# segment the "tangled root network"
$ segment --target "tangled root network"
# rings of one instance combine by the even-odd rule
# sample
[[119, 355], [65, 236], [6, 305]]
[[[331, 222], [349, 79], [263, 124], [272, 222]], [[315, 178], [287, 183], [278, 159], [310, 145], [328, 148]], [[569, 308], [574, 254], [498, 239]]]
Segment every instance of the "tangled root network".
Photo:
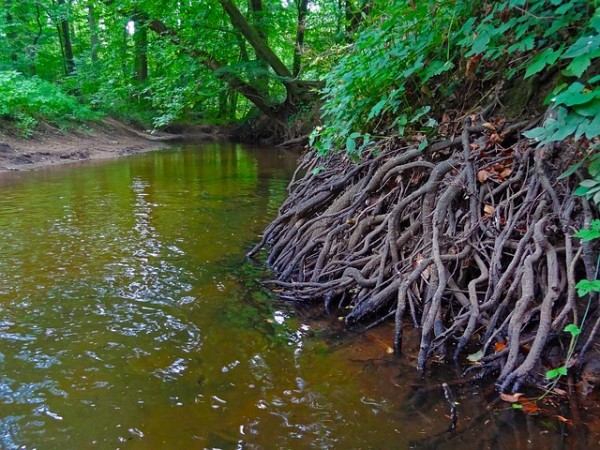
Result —
[[[565, 362], [569, 342], [563, 327], [570, 323], [580, 323], [586, 303], [576, 296], [576, 280], [593, 276], [596, 256], [591, 245], [571, 236], [590, 221], [594, 212], [585, 199], [571, 195], [578, 181], [577, 174], [565, 179], [558, 178], [578, 157], [575, 145], [539, 146], [533, 141], [519, 139], [521, 131], [517, 125], [484, 123], [479, 119], [477, 123], [465, 122], [461, 136], [436, 143], [421, 151], [392, 137], [369, 150], [357, 164], [341, 152], [322, 157], [307, 152], [289, 188], [289, 196], [276, 219], [266, 228], [263, 240], [249, 253], [249, 257], [268, 245], [268, 264], [278, 277], [271, 282], [282, 297], [299, 302], [322, 301], [326, 310], [344, 314], [347, 327], [370, 327], [387, 320], [395, 320], [394, 351], [401, 353], [403, 330], [408, 320], [421, 331], [417, 367], [422, 372], [432, 357], [457, 359], [469, 353], [481, 355], [470, 369], [477, 376], [494, 374], [500, 391], [516, 390], [524, 382], [543, 383], [545, 371]], [[580, 362], [594, 340], [600, 325], [600, 315], [593, 308], [589, 312], [572, 363]]]

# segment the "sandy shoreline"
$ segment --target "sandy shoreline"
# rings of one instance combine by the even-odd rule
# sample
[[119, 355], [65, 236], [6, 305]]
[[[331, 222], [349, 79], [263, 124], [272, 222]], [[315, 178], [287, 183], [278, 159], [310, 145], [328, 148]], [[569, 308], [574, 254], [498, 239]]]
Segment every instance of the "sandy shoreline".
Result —
[[[109, 119], [91, 129], [65, 132], [55, 128], [47, 127], [37, 132], [29, 139], [22, 139], [0, 130], [0, 172], [23, 171], [84, 161], [106, 159], [161, 149], [169, 146], [171, 142], [177, 140], [179, 136], [163, 134], [159, 135], [152, 135], [135, 130], [112, 119]], [[209, 134], [202, 134], [194, 137], [199, 140], [216, 138]]]

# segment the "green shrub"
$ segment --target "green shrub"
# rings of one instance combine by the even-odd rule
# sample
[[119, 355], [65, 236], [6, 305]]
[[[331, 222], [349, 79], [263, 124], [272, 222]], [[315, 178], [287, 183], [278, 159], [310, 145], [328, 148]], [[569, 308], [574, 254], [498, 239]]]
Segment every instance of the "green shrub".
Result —
[[600, 63], [600, 9], [594, 0], [508, 0], [494, 3], [438, 1], [415, 2], [403, 0], [388, 8], [365, 27], [354, 44], [340, 49], [340, 60], [325, 78], [324, 101], [322, 112], [323, 126], [314, 132], [311, 139], [323, 155], [333, 148], [345, 148], [348, 153], [359, 154], [374, 133], [396, 133], [402, 135], [408, 132], [426, 135], [435, 131], [435, 118], [448, 102], [454, 92], [471, 79], [482, 81], [530, 77], [552, 71], [559, 72], [557, 86], [545, 102], [556, 109], [556, 113], [540, 127], [529, 131], [527, 137], [537, 139], [543, 144], [571, 137], [592, 140], [600, 135], [600, 76], [595, 76]]
[[0, 71], [0, 113], [0, 117], [15, 122], [15, 127], [23, 137], [29, 137], [40, 120], [63, 127], [73, 123], [78, 123], [97, 119], [101, 116], [86, 106], [79, 103], [75, 97], [64, 92], [55, 84], [44, 81], [36, 77], [27, 78], [15, 71]]

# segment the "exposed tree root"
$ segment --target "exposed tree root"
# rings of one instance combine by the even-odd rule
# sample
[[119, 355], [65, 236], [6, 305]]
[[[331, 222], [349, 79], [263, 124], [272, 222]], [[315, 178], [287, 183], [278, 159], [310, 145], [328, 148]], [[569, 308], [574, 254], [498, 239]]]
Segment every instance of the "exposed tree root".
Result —
[[[581, 319], [581, 307], [576, 304], [575, 280], [594, 271], [595, 254], [570, 236], [591, 217], [591, 209], [584, 199], [571, 196], [575, 180], [555, 181], [575, 157], [575, 147], [543, 148], [519, 137], [521, 130], [513, 126], [473, 124], [466, 122], [461, 137], [438, 143], [421, 152], [392, 138], [372, 150], [359, 164], [338, 153], [323, 159], [307, 153], [294, 180], [290, 185], [290, 195], [276, 220], [268, 227], [261, 242], [249, 253], [250, 257], [266, 244], [270, 245], [268, 263], [279, 278], [271, 282], [283, 297], [297, 301], [323, 301], [327, 310], [345, 314], [345, 323], [350, 326], [371, 326], [394, 316], [396, 329], [394, 347], [401, 352], [404, 320], [410, 319], [422, 331], [417, 367], [422, 372], [432, 357], [455, 358], [482, 350], [483, 355], [472, 369], [483, 375], [495, 373], [500, 391], [517, 389], [524, 381], [539, 382], [553, 363], [545, 356], [552, 348], [555, 362], [564, 363], [566, 349], [559, 340], [565, 325]], [[589, 347], [599, 328], [600, 316], [594, 313], [583, 334], [582, 347]]]

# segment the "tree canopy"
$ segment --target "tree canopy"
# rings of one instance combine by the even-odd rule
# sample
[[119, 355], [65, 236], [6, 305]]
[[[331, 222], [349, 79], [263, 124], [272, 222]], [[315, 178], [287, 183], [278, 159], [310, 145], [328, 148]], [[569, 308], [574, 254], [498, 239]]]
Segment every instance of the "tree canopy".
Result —
[[[595, 3], [584, 0], [509, 0], [500, 2], [344, 0], [219, 0], [199, 1], [99, 0], [39, 0], [28, 2], [4, 0], [0, 20], [0, 67], [4, 96], [2, 116], [12, 117], [25, 132], [38, 120], [58, 116], [45, 108], [28, 111], [17, 91], [26, 78], [31, 83], [52, 83], [58, 88], [48, 90], [51, 104], [59, 91], [77, 98], [82, 105], [67, 116], [90, 118], [86, 108], [163, 127], [175, 121], [228, 122], [244, 119], [259, 111], [281, 129], [309, 110], [317, 94], [322, 94], [322, 125], [312, 136], [321, 151], [341, 146], [353, 153], [366, 147], [374, 135], [417, 133], [422, 143], [438, 131], [444, 112], [480, 102], [504, 79], [506, 88], [525, 78], [532, 86], [541, 83], [552, 88], [546, 104], [556, 97], [557, 117], [547, 128], [530, 132], [532, 138], [557, 139], [570, 135], [598, 136], [599, 126], [597, 66], [600, 53], [599, 14]], [[529, 89], [523, 103], [532, 98], [533, 90]], [[46, 87], [32, 90], [45, 93]]]
[[297, 111], [327, 66], [326, 59], [319, 58], [345, 36], [347, 21], [356, 20], [347, 14], [355, 8], [352, 1], [341, 2], [296, 0], [254, 0], [239, 2], [229, 0], [193, 1], [98, 0], [80, 1], [73, 0], [21, 2], [5, 0], [0, 18], [0, 33], [3, 43], [0, 49], [0, 69], [12, 82], [23, 77], [55, 83], [95, 109], [118, 115], [136, 116], [159, 127], [179, 119], [213, 121], [241, 119], [255, 108], [274, 119], [283, 120]]

